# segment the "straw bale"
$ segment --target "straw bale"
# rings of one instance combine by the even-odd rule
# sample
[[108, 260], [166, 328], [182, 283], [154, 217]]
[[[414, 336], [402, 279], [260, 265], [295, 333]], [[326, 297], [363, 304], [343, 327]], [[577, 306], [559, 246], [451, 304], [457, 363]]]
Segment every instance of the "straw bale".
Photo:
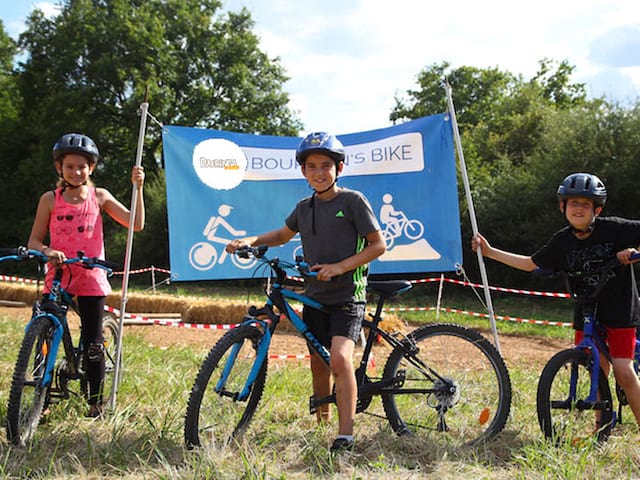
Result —
[[[214, 298], [207, 298], [181, 295], [132, 293], [128, 295], [126, 307], [127, 312], [140, 314], [149, 313], [180, 313], [183, 322], [205, 324], [232, 324], [240, 322], [246, 314], [248, 307], [245, 302]], [[38, 291], [35, 285], [18, 284], [6, 282], [0, 282], [0, 299], [4, 300], [17, 301], [32, 304], [36, 299]], [[405, 322], [394, 314], [386, 314], [379, 327], [387, 331], [405, 331]], [[121, 292], [115, 291], [106, 298], [107, 305], [117, 309], [121, 309]], [[282, 331], [293, 332], [294, 328], [286, 318], [282, 317], [278, 329]]]

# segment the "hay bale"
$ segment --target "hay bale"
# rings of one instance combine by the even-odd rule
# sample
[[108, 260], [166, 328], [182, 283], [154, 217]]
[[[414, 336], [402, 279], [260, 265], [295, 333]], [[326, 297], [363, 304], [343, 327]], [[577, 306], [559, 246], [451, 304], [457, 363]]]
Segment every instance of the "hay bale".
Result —
[[190, 302], [183, 313], [183, 321], [192, 323], [211, 324], [231, 324], [240, 323], [247, 312], [247, 306], [243, 304], [239, 304], [226, 301], [220, 301], [218, 302], [201, 300], [199, 301]]
[[[240, 322], [246, 314], [248, 307], [246, 303], [224, 299], [196, 297], [192, 296], [160, 294], [131, 293], [128, 297], [126, 306], [127, 312], [140, 314], [147, 313], [159, 314], [166, 313], [180, 313], [183, 322], [203, 324], [234, 324]], [[0, 291], [0, 299], [3, 300], [33, 304], [42, 288], [38, 290], [35, 285], [29, 285], [3, 282]], [[405, 331], [406, 325], [397, 315], [389, 313], [385, 315], [380, 325], [382, 329], [389, 332], [398, 331]], [[106, 304], [116, 309], [121, 309], [121, 292], [115, 291], [106, 298]], [[279, 325], [278, 330], [288, 332], [296, 331], [287, 318], [282, 317]]]
[[23, 302], [30, 305], [34, 303], [38, 296], [38, 293], [42, 291], [37, 289], [36, 285], [9, 283], [3, 282], [0, 291], [0, 299], [10, 301]]
[[406, 332], [407, 323], [395, 314], [391, 313], [385, 313], [379, 325], [380, 329], [381, 329], [387, 332]]

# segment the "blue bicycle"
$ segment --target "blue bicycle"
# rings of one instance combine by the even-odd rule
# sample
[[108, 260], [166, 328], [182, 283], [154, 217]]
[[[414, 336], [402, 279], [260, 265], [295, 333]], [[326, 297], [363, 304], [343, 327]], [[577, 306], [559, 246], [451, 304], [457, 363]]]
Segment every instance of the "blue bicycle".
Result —
[[[612, 273], [613, 268], [621, 266], [616, 257], [587, 272], [563, 273], [567, 276], [583, 280], [584, 287], [581, 292], [572, 295], [583, 304], [584, 332], [583, 340], [573, 348], [560, 351], [551, 358], [543, 369], [538, 385], [537, 394], [537, 413], [540, 426], [545, 436], [558, 445], [572, 444], [585, 438], [594, 438], [598, 441], [606, 441], [615, 425], [621, 420], [622, 406], [628, 404], [623, 391], [616, 383], [615, 393], [618, 399], [618, 413], [614, 408], [614, 401], [608, 380], [601, 367], [601, 355], [611, 362], [611, 356], [602, 336], [597, 319], [596, 299]], [[634, 366], [637, 374], [640, 361], [640, 341], [636, 339]], [[640, 258], [640, 254], [635, 254], [632, 259]]]
[[[34, 303], [32, 316], [26, 328], [15, 366], [11, 385], [7, 410], [7, 439], [13, 444], [23, 446], [32, 441], [43, 412], [51, 405], [69, 397], [73, 392], [68, 387], [69, 380], [79, 380], [82, 394], [88, 397], [88, 384], [83, 363], [84, 347], [81, 342], [74, 346], [67, 319], [67, 313], [70, 308], [77, 312], [77, 307], [72, 297], [64, 288], [61, 282], [64, 267], [75, 263], [87, 268], [101, 268], [110, 273], [115, 265], [99, 259], [86, 257], [79, 251], [77, 257], [68, 259], [57, 265], [50, 292]], [[103, 320], [104, 350], [107, 376], [113, 372], [120, 325], [108, 314]], [[36, 260], [42, 267], [48, 260], [41, 252], [21, 247], [17, 249], [0, 249], [0, 262], [13, 261]], [[111, 382], [105, 379], [103, 397], [108, 400]], [[62, 345], [62, 355], [57, 356]]]
[[[358, 390], [357, 413], [364, 412], [387, 419], [393, 431], [400, 435], [418, 432], [444, 437], [453, 444], [475, 444], [491, 439], [503, 429], [509, 415], [511, 400], [511, 383], [504, 361], [493, 345], [477, 332], [454, 324], [432, 324], [423, 326], [407, 334], [387, 332], [379, 327], [385, 301], [411, 288], [410, 281], [369, 281], [369, 289], [378, 296], [375, 313], [363, 322], [367, 337], [360, 362], [356, 369]], [[326, 309], [323, 305], [286, 287], [287, 270], [306, 276], [314, 275], [300, 258], [294, 264], [266, 256], [267, 246], [238, 249], [237, 255], [256, 258], [269, 271], [265, 306], [251, 307], [242, 323], [224, 335], [210, 351], [201, 366], [191, 391], [185, 419], [184, 435], [187, 447], [220, 447], [241, 439], [256, 411], [265, 387], [270, 342], [282, 315], [287, 318], [315, 352], [329, 365], [331, 355], [318, 341], [288, 301], [294, 301], [321, 310]], [[367, 370], [374, 346], [388, 356], [381, 376], [373, 377]], [[314, 413], [321, 405], [335, 403], [335, 393], [323, 398], [310, 397], [310, 412]], [[382, 409], [375, 410], [373, 401], [376, 396], [381, 397]]]

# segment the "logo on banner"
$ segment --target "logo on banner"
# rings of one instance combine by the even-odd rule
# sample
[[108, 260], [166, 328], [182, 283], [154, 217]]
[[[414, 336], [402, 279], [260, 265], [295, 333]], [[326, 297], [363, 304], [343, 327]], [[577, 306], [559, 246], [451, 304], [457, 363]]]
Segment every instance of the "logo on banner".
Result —
[[234, 188], [240, 184], [244, 177], [247, 165], [247, 160], [245, 155], [241, 148], [236, 144], [226, 139], [215, 138], [202, 141], [195, 146], [193, 153], [193, 167], [200, 180], [208, 186], [217, 190], [229, 190]]

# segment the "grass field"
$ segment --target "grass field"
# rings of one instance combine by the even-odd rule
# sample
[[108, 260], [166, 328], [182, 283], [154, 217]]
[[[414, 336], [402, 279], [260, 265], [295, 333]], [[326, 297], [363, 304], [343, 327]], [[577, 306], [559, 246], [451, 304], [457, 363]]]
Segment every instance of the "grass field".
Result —
[[[257, 415], [241, 445], [214, 450], [186, 451], [183, 446], [182, 429], [188, 394], [206, 348], [194, 346], [174, 347], [166, 349], [155, 347], [141, 333], [124, 335], [125, 368], [116, 411], [101, 420], [84, 419], [85, 404], [78, 397], [54, 407], [46, 422], [40, 426], [34, 443], [25, 449], [8, 446], [3, 430], [0, 436], [0, 478], [103, 479], [310, 479], [323, 478], [366, 479], [471, 478], [475, 479], [640, 478], [640, 434], [627, 409], [622, 425], [616, 428], [610, 441], [603, 445], [589, 444], [558, 449], [543, 440], [536, 421], [534, 396], [540, 367], [528, 364], [523, 350], [524, 362], [508, 363], [514, 392], [511, 417], [504, 432], [492, 442], [472, 448], [453, 448], [433, 438], [397, 438], [390, 430], [385, 420], [361, 414], [356, 419], [357, 444], [354, 452], [334, 458], [329, 455], [328, 446], [335, 433], [336, 425], [318, 427], [306, 409], [311, 388], [306, 362], [293, 361], [270, 365], [265, 394]], [[0, 420], [5, 424], [7, 399], [13, 365], [25, 323], [8, 314], [0, 317]], [[543, 327], [527, 327], [527, 335], [547, 334]], [[450, 316], [446, 319], [468, 324], [470, 318]], [[507, 328], [521, 332], [522, 325], [501, 325], [501, 332]], [[167, 328], [166, 335], [180, 335], [180, 330], [167, 327], [149, 328]], [[532, 307], [522, 305], [522, 316]], [[555, 330], [548, 335], [568, 335]]]

